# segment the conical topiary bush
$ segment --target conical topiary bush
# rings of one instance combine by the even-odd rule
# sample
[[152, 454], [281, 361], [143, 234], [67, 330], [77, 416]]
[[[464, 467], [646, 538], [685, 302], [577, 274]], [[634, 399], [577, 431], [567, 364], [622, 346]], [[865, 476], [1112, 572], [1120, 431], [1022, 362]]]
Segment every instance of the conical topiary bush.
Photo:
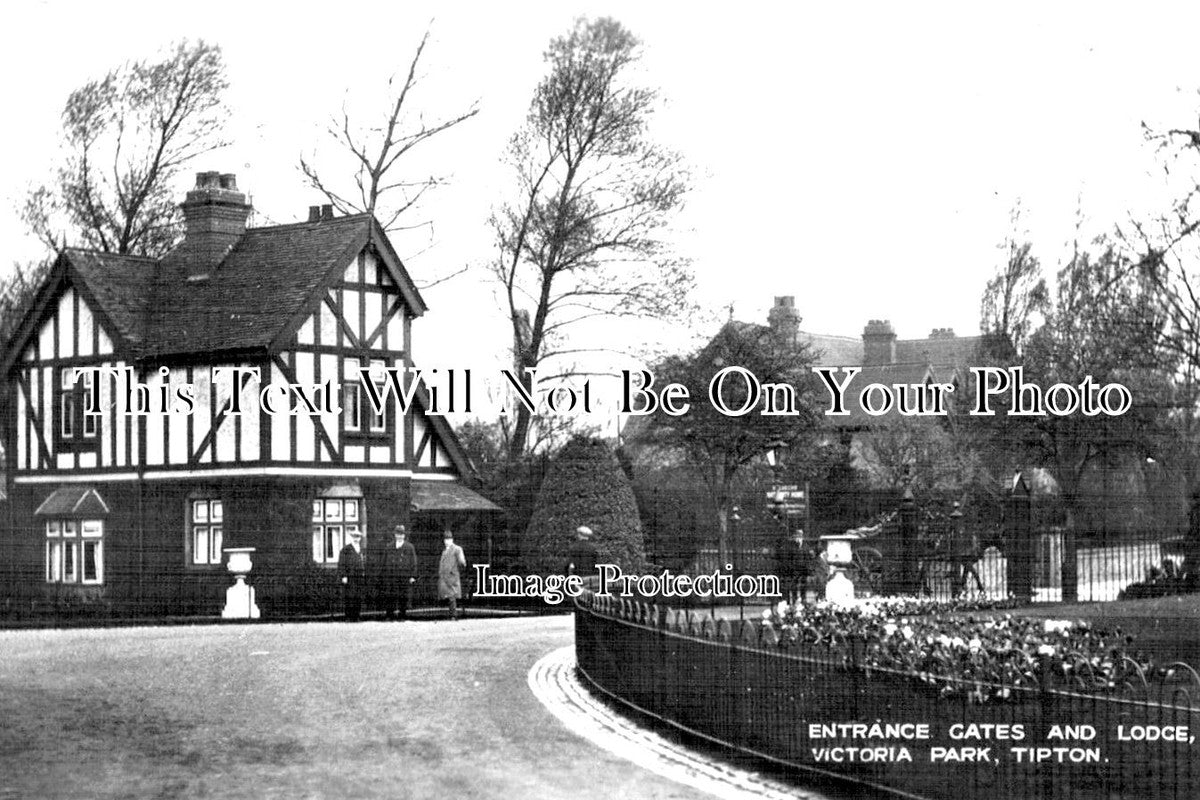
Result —
[[616, 563], [627, 573], [639, 571], [644, 566], [643, 541], [639, 515], [632, 487], [610, 447], [601, 440], [577, 436], [569, 442], [552, 462], [544, 480], [526, 534], [523, 550], [526, 567], [533, 574], [550, 574], [563, 572], [578, 526], [585, 525], [593, 530], [592, 541], [597, 550], [597, 563]]

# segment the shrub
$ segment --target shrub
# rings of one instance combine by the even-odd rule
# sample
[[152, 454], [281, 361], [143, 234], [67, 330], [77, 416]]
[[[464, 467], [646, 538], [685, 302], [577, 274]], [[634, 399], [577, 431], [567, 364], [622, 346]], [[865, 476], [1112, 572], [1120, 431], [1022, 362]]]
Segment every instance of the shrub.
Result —
[[563, 570], [578, 527], [584, 525], [591, 528], [598, 561], [618, 564], [626, 572], [640, 571], [644, 563], [642, 531], [632, 488], [610, 447], [601, 440], [577, 436], [565, 446], [551, 464], [541, 488], [526, 534], [523, 550], [524, 567], [530, 572], [555, 573]]

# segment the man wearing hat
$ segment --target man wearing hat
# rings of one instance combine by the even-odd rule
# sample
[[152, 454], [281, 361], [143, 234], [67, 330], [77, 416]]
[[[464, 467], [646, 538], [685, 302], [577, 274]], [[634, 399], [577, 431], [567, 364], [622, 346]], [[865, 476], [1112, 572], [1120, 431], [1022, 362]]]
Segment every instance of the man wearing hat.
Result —
[[347, 544], [339, 551], [338, 574], [343, 590], [345, 617], [346, 621], [358, 621], [360, 615], [365, 574], [364, 563], [361, 550], [362, 532], [353, 528], [347, 532]]
[[597, 551], [596, 547], [592, 542], [593, 531], [588, 526], [579, 526], [576, 530], [576, 538], [568, 552], [567, 574], [587, 577], [596, 573]]
[[393, 528], [394, 543], [383, 552], [382, 579], [384, 583], [382, 593], [387, 618], [391, 620], [396, 611], [400, 620], [406, 619], [408, 609], [411, 605], [413, 589], [416, 580], [417, 558], [414, 547], [407, 539], [405, 526], [401, 524]]

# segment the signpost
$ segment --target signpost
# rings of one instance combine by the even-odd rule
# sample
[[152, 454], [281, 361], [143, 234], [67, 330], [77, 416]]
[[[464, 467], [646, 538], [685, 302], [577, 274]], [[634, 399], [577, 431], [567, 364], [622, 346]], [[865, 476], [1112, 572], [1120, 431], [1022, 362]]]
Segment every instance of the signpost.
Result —
[[803, 486], [782, 484], [775, 486], [767, 492], [767, 501], [768, 507], [775, 516], [785, 523], [789, 531], [793, 530], [797, 527], [803, 527], [808, 533], [810, 526], [809, 488], [807, 481]]

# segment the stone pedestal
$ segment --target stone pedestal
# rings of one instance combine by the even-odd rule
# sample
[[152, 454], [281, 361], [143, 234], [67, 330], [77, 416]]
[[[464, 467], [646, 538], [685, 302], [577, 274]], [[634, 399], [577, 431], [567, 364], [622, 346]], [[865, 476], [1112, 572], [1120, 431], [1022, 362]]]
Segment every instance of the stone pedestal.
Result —
[[228, 555], [227, 568], [235, 577], [235, 584], [226, 590], [226, 602], [222, 612], [222, 619], [258, 619], [261, 615], [255, 599], [255, 589], [246, 583], [246, 577], [252, 569], [250, 554], [257, 548], [228, 548], [223, 551]]

